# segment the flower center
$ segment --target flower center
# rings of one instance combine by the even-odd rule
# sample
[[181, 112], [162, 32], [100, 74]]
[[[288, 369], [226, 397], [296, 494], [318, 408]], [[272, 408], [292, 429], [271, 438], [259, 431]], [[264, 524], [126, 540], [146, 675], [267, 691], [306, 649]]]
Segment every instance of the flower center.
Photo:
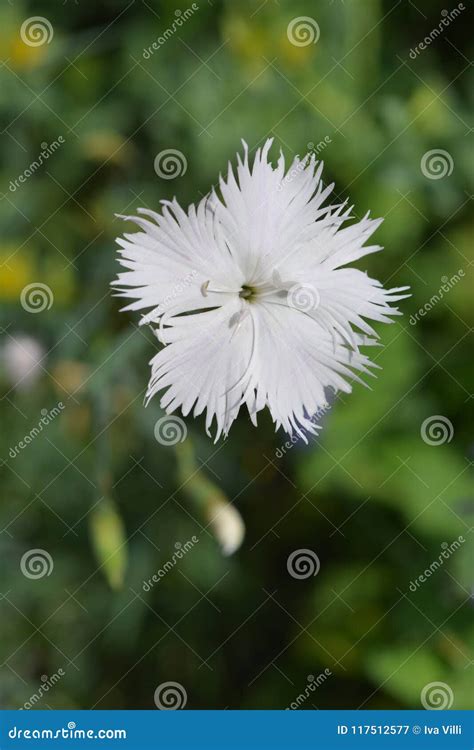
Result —
[[200, 288], [202, 296], [206, 297], [210, 294], [238, 295], [239, 298], [248, 302], [255, 302], [259, 299], [274, 295], [286, 297], [287, 292], [292, 286], [292, 282], [283, 282], [277, 270], [275, 270], [272, 275], [271, 280], [265, 281], [261, 281], [258, 283], [246, 283], [241, 285], [240, 289], [226, 287], [224, 286], [214, 286], [210, 279], [204, 282]]
[[250, 302], [253, 298], [254, 299], [257, 293], [257, 289], [254, 287], [247, 285], [243, 284], [241, 289], [239, 293], [239, 297], [243, 299], [245, 299]]

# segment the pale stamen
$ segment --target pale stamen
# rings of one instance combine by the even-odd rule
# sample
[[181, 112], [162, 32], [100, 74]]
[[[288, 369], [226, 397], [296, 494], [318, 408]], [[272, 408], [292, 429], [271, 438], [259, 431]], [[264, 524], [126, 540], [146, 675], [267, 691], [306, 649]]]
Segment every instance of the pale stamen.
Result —
[[202, 284], [200, 288], [201, 292], [204, 297], [207, 297], [209, 293], [220, 294], [239, 294], [240, 290], [222, 288], [212, 287], [210, 285], [210, 280], [208, 280]]

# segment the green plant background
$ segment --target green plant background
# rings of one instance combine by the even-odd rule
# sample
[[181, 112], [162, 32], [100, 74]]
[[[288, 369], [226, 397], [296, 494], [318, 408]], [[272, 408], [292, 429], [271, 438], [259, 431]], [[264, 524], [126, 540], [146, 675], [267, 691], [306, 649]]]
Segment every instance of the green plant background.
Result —
[[[474, 164], [468, 136], [473, 72], [468, 70], [468, 10], [414, 60], [409, 53], [441, 20], [442, 2], [416, 2], [206, 2], [147, 60], [142, 54], [186, 7], [171, 3], [103, 1], [3, 3], [0, 11], [2, 160], [0, 263], [2, 347], [24, 334], [34, 337], [47, 353], [30, 388], [15, 387], [0, 359], [1, 596], [0, 697], [2, 707], [21, 707], [49, 676], [63, 669], [61, 680], [35, 705], [42, 708], [154, 708], [154, 689], [163, 682], [177, 681], [186, 689], [189, 708], [285, 708], [307, 687], [308, 677], [329, 669], [332, 675], [304, 701], [303, 708], [420, 708], [420, 691], [431, 681], [445, 681], [454, 693], [454, 708], [469, 707], [473, 651], [470, 457], [469, 333], [472, 322], [471, 229], [467, 211]], [[406, 316], [379, 329], [384, 347], [376, 350], [379, 378], [336, 401], [317, 440], [281, 449], [287, 439], [264, 414], [256, 430], [242, 413], [227, 439], [214, 446], [200, 420], [187, 420], [189, 456], [155, 441], [154, 426], [161, 413], [157, 399], [146, 410], [142, 403], [155, 343], [133, 314], [122, 314], [108, 287], [116, 271], [114, 239], [126, 227], [114, 214], [159, 207], [159, 200], [175, 196], [185, 206], [205, 195], [245, 140], [253, 151], [270, 133], [289, 159], [324, 140], [325, 180], [336, 182], [336, 196], [349, 197], [358, 218], [368, 211], [386, 218], [375, 238], [386, 250], [358, 264], [389, 286], [411, 284], [413, 297], [402, 303]], [[209, 506], [226, 498], [237, 508], [247, 526], [243, 546], [226, 558], [208, 522]], [[296, 581], [287, 571], [287, 556], [301, 547], [316, 551], [322, 567], [316, 577]], [[55, 32], [49, 44], [31, 48], [20, 39], [20, 24], [33, 14], [48, 18]], [[51, 575], [32, 581], [19, 572], [22, 555], [33, 547], [47, 550], [55, 563]], [[154, 157], [165, 148], [179, 149], [188, 160], [185, 175], [165, 181], [154, 172]], [[311, 16], [321, 28], [318, 43], [297, 48], [288, 41], [287, 26], [295, 16]], [[36, 281], [50, 286], [55, 304], [38, 314], [27, 313], [20, 304], [21, 289]], [[452, 441], [434, 447], [421, 440], [421, 424], [431, 415], [443, 415], [454, 427]], [[451, 155], [454, 171], [441, 179], [427, 179], [419, 165], [425, 152], [441, 148]], [[468, 541], [415, 593], [408, 586], [460, 535]], [[62, 137], [65, 143], [16, 191], [8, 187], [47, 144]], [[9, 452], [59, 400], [66, 407], [32, 443], [12, 459]], [[150, 592], [142, 590], [145, 582], [194, 534], [200, 540]], [[466, 274], [420, 322], [409, 320], [460, 269]]]

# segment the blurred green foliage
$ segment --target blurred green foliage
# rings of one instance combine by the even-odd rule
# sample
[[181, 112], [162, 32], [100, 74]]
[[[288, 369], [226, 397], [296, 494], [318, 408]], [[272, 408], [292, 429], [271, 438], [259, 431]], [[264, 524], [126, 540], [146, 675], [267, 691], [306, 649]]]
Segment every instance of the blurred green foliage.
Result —
[[[42, 676], [66, 671], [37, 707], [152, 708], [156, 685], [172, 679], [186, 686], [189, 708], [284, 708], [304, 690], [309, 676], [329, 668], [332, 674], [303, 707], [419, 708], [421, 689], [431, 681], [445, 681], [454, 692], [454, 708], [469, 707], [474, 633], [471, 604], [472, 556], [467, 542], [415, 593], [409, 587], [450, 542], [472, 530], [469, 477], [470, 442], [468, 337], [472, 323], [471, 231], [467, 201], [472, 190], [473, 152], [467, 136], [472, 94], [467, 15], [454, 21], [432, 45], [412, 60], [409, 52], [438, 24], [444, 5], [438, 2], [238, 2], [206, 2], [148, 59], [142, 54], [185, 9], [171, 2], [46, 0], [40, 5], [24, 0], [0, 8], [2, 161], [0, 265], [1, 343], [1, 641], [0, 698], [2, 707], [19, 707], [40, 688]], [[289, 159], [324, 140], [325, 181], [336, 181], [336, 197], [349, 195], [357, 217], [369, 210], [386, 218], [376, 237], [387, 249], [359, 265], [390, 286], [411, 284], [413, 295], [403, 306], [406, 316], [381, 332], [384, 348], [376, 351], [378, 379], [335, 401], [318, 440], [279, 451], [287, 439], [263, 416], [256, 430], [242, 414], [227, 440], [216, 445], [206, 437], [202, 421], [188, 422], [188, 444], [195, 446], [192, 467], [154, 439], [154, 426], [161, 413], [156, 399], [146, 410], [142, 403], [154, 341], [132, 315], [121, 314], [108, 286], [116, 271], [114, 238], [124, 230], [115, 213], [130, 213], [176, 195], [185, 206], [205, 194], [245, 139], [253, 150], [270, 133]], [[248, 531], [242, 548], [231, 557], [223, 556], [206, 505], [228, 497], [240, 511]], [[315, 578], [294, 580], [285, 567], [289, 553], [302, 547], [317, 551], [322, 568]], [[187, 172], [174, 180], [161, 180], [154, 171], [154, 156], [165, 148], [179, 149], [187, 159]], [[46, 549], [55, 561], [51, 575], [33, 581], [20, 573], [20, 561], [27, 549]], [[433, 447], [421, 440], [420, 426], [430, 415], [442, 415], [455, 426], [452, 441]], [[49, 286], [55, 298], [51, 308], [34, 315], [20, 306], [21, 290], [36, 281]], [[321, 32], [317, 44], [292, 46], [286, 27], [296, 15], [316, 18]], [[30, 47], [20, 38], [21, 23], [41, 11], [55, 33], [49, 43]], [[426, 151], [442, 148], [455, 164], [450, 176], [428, 180], [419, 166]], [[21, 384], [14, 365], [31, 340], [44, 349], [44, 361]], [[418, 323], [408, 321], [460, 268], [466, 276]], [[141, 586], [195, 534], [199, 540], [148, 593]], [[35, 173], [13, 190], [11, 185], [37, 157], [43, 145], [65, 140]], [[26, 448], [10, 452], [60, 400], [65, 408]]]

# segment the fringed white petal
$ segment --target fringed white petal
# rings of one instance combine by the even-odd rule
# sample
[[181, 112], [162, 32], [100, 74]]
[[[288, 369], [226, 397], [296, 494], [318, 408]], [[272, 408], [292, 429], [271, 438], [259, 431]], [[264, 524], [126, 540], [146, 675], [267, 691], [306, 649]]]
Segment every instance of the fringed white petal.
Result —
[[[179, 408], [184, 415], [206, 413], [206, 431], [216, 422], [216, 440], [228, 432], [242, 405], [246, 405], [252, 421], [256, 425], [258, 412], [268, 407], [276, 426], [304, 438], [319, 431], [313, 416], [327, 407], [326, 390], [350, 392], [352, 380], [362, 383], [375, 367], [359, 348], [378, 345], [373, 323], [390, 323], [400, 312], [393, 304], [407, 297], [407, 286], [385, 290], [380, 283], [361, 271], [345, 266], [383, 248], [365, 244], [382, 221], [367, 216], [352, 223], [352, 205], [324, 205], [334, 186], [322, 184], [322, 165], [312, 156], [294, 159], [286, 172], [282, 153], [274, 166], [268, 161], [272, 140], [267, 140], [250, 164], [247, 144], [235, 170], [229, 165], [226, 178], [220, 177], [220, 196], [215, 191], [185, 212], [176, 201], [162, 201], [162, 214], [141, 208], [139, 217], [122, 217], [138, 225], [140, 231], [119, 239], [119, 261], [124, 269], [113, 284], [116, 293], [129, 301], [125, 309], [147, 311], [140, 322], [154, 325], [158, 340], [166, 346], [151, 360], [152, 372], [146, 400], [161, 392], [161, 406], [169, 413]], [[314, 292], [314, 304], [300, 310], [290, 298], [297, 286]]]

